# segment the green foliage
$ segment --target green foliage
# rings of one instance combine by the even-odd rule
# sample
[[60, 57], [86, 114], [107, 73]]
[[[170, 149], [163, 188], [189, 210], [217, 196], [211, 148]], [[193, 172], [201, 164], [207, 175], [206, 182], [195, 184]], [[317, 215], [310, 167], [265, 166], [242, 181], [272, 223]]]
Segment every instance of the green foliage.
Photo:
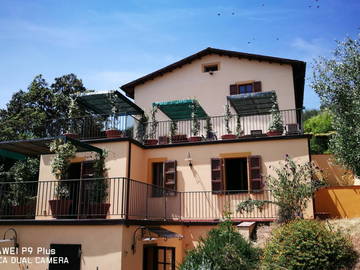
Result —
[[309, 110], [304, 110], [303, 115], [303, 120], [304, 122], [309, 119], [313, 117], [314, 116], [318, 115], [320, 112], [320, 111], [316, 109], [313, 109]]
[[320, 134], [327, 133], [334, 130], [332, 126], [332, 118], [331, 114], [328, 110], [324, 110], [317, 115], [310, 118], [304, 122], [304, 131], [307, 133], [316, 134]]
[[243, 202], [238, 205], [238, 211], [243, 212], [250, 212], [254, 210], [254, 208], [263, 208], [264, 203], [271, 203], [276, 205], [279, 207], [278, 216], [278, 222], [285, 223], [295, 219], [303, 217], [303, 211], [306, 209], [308, 200], [312, 198], [313, 193], [320, 187], [325, 185], [322, 179], [315, 178], [315, 175], [321, 174], [320, 170], [311, 163], [297, 164], [287, 155], [284, 163], [279, 167], [270, 167], [275, 171], [276, 176], [267, 175], [266, 180], [267, 188], [272, 191], [273, 201], [263, 200], [253, 200], [249, 199]]
[[245, 240], [242, 236], [232, 225], [231, 220], [227, 219], [216, 228], [210, 231], [205, 238], [201, 238], [198, 246], [194, 249], [188, 252], [183, 262], [179, 267], [180, 270], [205, 270], [209, 269], [214, 270], [221, 270], [256, 269], [260, 256], [260, 250], [252, 246], [252, 244]]
[[108, 157], [108, 152], [104, 151], [101, 154], [99, 153], [96, 154], [96, 160], [94, 165], [95, 173], [95, 179], [89, 179], [87, 182], [88, 198], [89, 202], [94, 203], [100, 203], [105, 202], [108, 195], [108, 185], [109, 187], [108, 179], [105, 179], [105, 178], [107, 170], [105, 163], [107, 155]]
[[[58, 180], [62, 180], [67, 179], [67, 174], [71, 159], [75, 157], [76, 151], [76, 147], [69, 142], [65, 143], [62, 139], [57, 139], [50, 143], [50, 151], [56, 154], [51, 162], [52, 172]], [[70, 195], [69, 184], [67, 181], [59, 181], [56, 187], [55, 194], [58, 199], [68, 199]]]
[[156, 139], [156, 135], [158, 124], [159, 124], [156, 118], [156, 114], [158, 110], [158, 108], [157, 106], [153, 106], [151, 112], [150, 111], [151, 119], [150, 134], [149, 134], [151, 139]]
[[310, 148], [311, 154], [328, 154], [330, 153], [329, 146], [329, 139], [330, 139], [332, 135], [328, 134], [330, 135], [313, 135], [311, 139], [310, 140]]
[[193, 136], [197, 136], [199, 134], [200, 128], [200, 121], [198, 115], [198, 108], [199, 106], [197, 102], [195, 101], [191, 106], [192, 127], [191, 131], [193, 135]]
[[205, 126], [206, 134], [206, 138], [211, 138], [213, 134], [213, 129], [211, 121], [211, 119], [212, 118], [208, 117], [207, 116]]
[[231, 120], [233, 116], [231, 112], [230, 107], [227, 103], [224, 107], [225, 113], [224, 118], [225, 122], [225, 126], [227, 133], [228, 134], [232, 134], [232, 132], [230, 128], [230, 124], [229, 126]]
[[7, 105], [6, 109], [0, 110], [0, 126], [2, 127], [0, 131], [0, 140], [5, 140], [24, 139], [38, 137], [43, 137], [59, 135], [59, 130], [67, 130], [72, 129], [73, 123], [64, 121], [60, 123], [53, 130], [49, 128], [49, 120], [68, 118], [70, 116], [75, 117], [86, 114], [74, 101], [78, 95], [87, 91], [80, 80], [73, 74], [69, 74], [55, 79], [55, 81], [50, 87], [41, 74], [36, 76], [29, 86], [27, 92], [21, 90], [15, 93], [10, 101]]
[[141, 117], [137, 126], [136, 134], [136, 138], [141, 142], [144, 142], [145, 139], [147, 139], [147, 134], [148, 122], [148, 118], [144, 113]]
[[352, 269], [352, 266], [356, 263], [357, 255], [348, 237], [339, 231], [331, 230], [325, 223], [312, 220], [297, 220], [279, 227], [272, 232], [272, 236], [265, 246], [262, 263], [262, 269], [267, 270], [287, 269], [292, 270], [307, 270], [330, 269], [334, 270], [339, 269]]
[[283, 132], [284, 130], [284, 126], [280, 111], [279, 112], [278, 104], [276, 96], [274, 99], [273, 97], [273, 104], [271, 110], [271, 120], [269, 128], [270, 131], [276, 131]]
[[244, 134], [244, 130], [243, 132], [241, 124], [241, 119], [240, 115], [236, 115], [236, 135], [239, 137], [243, 135]]
[[35, 158], [28, 158], [25, 160], [18, 161], [13, 164], [9, 170], [5, 171], [1, 165], [0, 170], [0, 182], [6, 182], [10, 184], [3, 184], [2, 187], [7, 189], [3, 196], [1, 198], [1, 203], [9, 203], [10, 205], [17, 206], [23, 203], [34, 199], [36, 195], [37, 189], [37, 183], [39, 171], [39, 159]]
[[178, 126], [177, 121], [173, 120], [172, 119], [170, 126], [170, 136], [172, 137], [176, 135], [177, 134]]
[[360, 41], [349, 37], [343, 42], [339, 42], [331, 58], [321, 58], [314, 62], [314, 76], [312, 86], [320, 98], [322, 105], [326, 107], [330, 110], [333, 117], [333, 127], [336, 132], [330, 141], [330, 150], [334, 154], [337, 161], [348, 169], [352, 170], [356, 175], [360, 176], [360, 151], [358, 151], [360, 144], [360, 72], [359, 68], [360, 62]]

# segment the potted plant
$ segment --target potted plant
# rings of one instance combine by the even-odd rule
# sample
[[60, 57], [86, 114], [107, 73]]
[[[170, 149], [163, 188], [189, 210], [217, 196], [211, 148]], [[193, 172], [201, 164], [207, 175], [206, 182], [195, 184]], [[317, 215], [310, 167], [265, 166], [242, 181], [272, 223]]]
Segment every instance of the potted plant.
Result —
[[154, 105], [150, 113], [151, 114], [151, 118], [150, 129], [149, 138], [145, 140], [145, 145], [156, 145], [158, 142], [157, 138], [156, 140], [156, 136], [157, 130], [158, 122], [156, 119], [156, 114], [158, 110], [159, 109], [155, 106]]
[[283, 134], [284, 128], [283, 122], [281, 116], [281, 114], [278, 107], [277, 100], [275, 97], [273, 100], [273, 104], [271, 110], [271, 119], [269, 130], [267, 133], [268, 136], [279, 136]]
[[111, 204], [107, 202], [108, 194], [108, 187], [109, 189], [108, 179], [105, 178], [106, 172], [107, 170], [105, 166], [105, 160], [107, 156], [107, 152], [103, 151], [102, 153], [96, 153], [97, 157], [94, 165], [95, 173], [95, 178], [87, 180], [87, 193], [88, 207], [87, 212], [89, 218], [106, 218], [108, 212], [110, 208]]
[[189, 139], [190, 142], [196, 142], [201, 141], [202, 137], [200, 136], [198, 136], [200, 129], [200, 121], [197, 114], [198, 107], [198, 103], [196, 101], [191, 105], [192, 109], [192, 127], [191, 129], [192, 135]]
[[214, 140], [216, 139], [216, 135], [214, 133], [212, 126], [211, 118], [209, 117], [208, 116], [205, 120], [205, 128], [204, 126], [206, 133], [206, 139], [209, 140]]
[[70, 97], [70, 100], [68, 114], [68, 124], [67, 131], [63, 134], [66, 136], [70, 138], [77, 139], [79, 138], [79, 136], [76, 131], [77, 130], [76, 125], [77, 124], [76, 114], [78, 108], [76, 104], [76, 98], [74, 97]]
[[148, 119], [148, 118], [144, 113], [139, 120], [136, 131], [136, 138], [139, 142], [144, 143], [147, 138]]
[[123, 137], [123, 135], [121, 131], [117, 129], [118, 117], [118, 116], [120, 109], [117, 100], [116, 94], [112, 91], [110, 91], [108, 95], [108, 100], [112, 107], [111, 109], [112, 115], [109, 116], [108, 123], [106, 127], [105, 133], [107, 138], [116, 138]]
[[170, 124], [170, 129], [171, 143], [177, 143], [184, 142], [188, 141], [186, 135], [179, 135], [177, 134], [178, 128], [178, 122], [174, 120], [172, 120]]
[[53, 217], [57, 218], [69, 214], [70, 207], [73, 202], [70, 197], [70, 192], [71, 188], [70, 186], [70, 182], [66, 181], [67, 173], [70, 163], [71, 159], [75, 157], [76, 149], [74, 145], [69, 142], [65, 143], [62, 139], [55, 139], [50, 145], [50, 151], [55, 153], [55, 156], [51, 163], [52, 171], [58, 181], [55, 190], [55, 199], [49, 201], [50, 206]]
[[224, 118], [225, 122], [225, 126], [227, 134], [222, 135], [221, 137], [223, 140], [232, 139], [236, 139], [236, 135], [234, 134], [232, 134], [232, 132], [230, 128], [230, 120], [232, 119], [233, 115], [231, 114], [230, 107], [227, 103], [224, 107], [225, 109], [225, 113]]
[[237, 114], [236, 119], [236, 133], [237, 137], [241, 137], [244, 136], [244, 132], [241, 125], [241, 118], [239, 114]]

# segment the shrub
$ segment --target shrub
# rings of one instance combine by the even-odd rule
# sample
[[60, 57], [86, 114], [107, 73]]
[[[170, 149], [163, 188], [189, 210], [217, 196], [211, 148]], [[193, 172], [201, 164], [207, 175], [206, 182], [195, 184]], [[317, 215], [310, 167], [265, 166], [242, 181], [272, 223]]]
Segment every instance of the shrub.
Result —
[[257, 269], [258, 262], [260, 257], [260, 250], [254, 247], [240, 235], [232, 225], [231, 221], [227, 220], [221, 224], [218, 228], [212, 229], [208, 234], [206, 238], [201, 238], [198, 246], [194, 249], [188, 252], [183, 263], [179, 268], [181, 270], [205, 270], [209, 269], [214, 270], [220, 270]]
[[356, 263], [357, 256], [348, 237], [339, 231], [330, 229], [325, 223], [311, 220], [296, 220], [280, 227], [274, 230], [270, 239], [265, 246], [262, 264], [263, 269], [287, 269], [292, 270], [305, 269], [309, 270], [314, 269], [349, 269]]

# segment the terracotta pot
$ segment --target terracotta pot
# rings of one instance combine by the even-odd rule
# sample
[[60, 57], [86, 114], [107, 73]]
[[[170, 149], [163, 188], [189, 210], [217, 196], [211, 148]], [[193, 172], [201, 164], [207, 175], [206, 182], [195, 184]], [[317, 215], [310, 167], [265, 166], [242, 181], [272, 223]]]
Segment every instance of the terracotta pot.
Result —
[[226, 134], [221, 136], [222, 140], [226, 140], [235, 139], [238, 137], [234, 134]]
[[281, 136], [283, 132], [275, 130], [271, 130], [266, 133], [268, 137], [269, 136]]
[[170, 138], [167, 136], [159, 136], [159, 144], [169, 144], [170, 142]]
[[171, 142], [173, 143], [177, 143], [188, 142], [188, 139], [186, 135], [175, 135], [171, 137]]
[[14, 206], [12, 206], [12, 213], [14, 216], [23, 218], [26, 217], [31, 217], [35, 216], [35, 212], [36, 204], [34, 200], [33, 202], [29, 202], [22, 205]]
[[110, 206], [110, 203], [90, 203], [88, 206], [88, 211], [87, 211], [89, 219], [90, 218], [100, 218], [105, 219], [109, 210]]
[[73, 201], [71, 200], [49, 200], [50, 208], [51, 208], [52, 216], [56, 218], [60, 218], [69, 214], [70, 207]]
[[108, 138], [116, 138], [123, 137], [123, 133], [120, 131], [116, 129], [109, 129], [111, 130], [107, 130], [105, 131], [107, 139]]
[[157, 139], [148, 139], [144, 141], [144, 144], [147, 145], [157, 145], [158, 141]]
[[189, 142], [198, 142], [202, 140], [202, 137], [200, 136], [192, 136], [189, 138]]
[[79, 139], [79, 135], [74, 133], [64, 133], [66, 134], [62, 134], [65, 136], [72, 139]]

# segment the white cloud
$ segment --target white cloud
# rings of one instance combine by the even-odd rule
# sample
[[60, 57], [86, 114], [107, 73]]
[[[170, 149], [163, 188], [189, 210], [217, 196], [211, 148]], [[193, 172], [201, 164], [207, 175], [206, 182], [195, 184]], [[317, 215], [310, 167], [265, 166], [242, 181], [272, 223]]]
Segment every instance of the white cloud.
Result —
[[325, 43], [322, 39], [317, 39], [307, 40], [298, 37], [292, 41], [291, 46], [296, 49], [300, 51], [304, 54], [304, 58], [308, 59], [312, 59], [317, 57], [321, 55], [325, 55], [329, 53], [329, 49], [327, 47]]

